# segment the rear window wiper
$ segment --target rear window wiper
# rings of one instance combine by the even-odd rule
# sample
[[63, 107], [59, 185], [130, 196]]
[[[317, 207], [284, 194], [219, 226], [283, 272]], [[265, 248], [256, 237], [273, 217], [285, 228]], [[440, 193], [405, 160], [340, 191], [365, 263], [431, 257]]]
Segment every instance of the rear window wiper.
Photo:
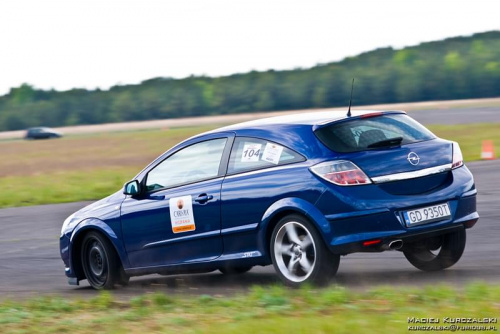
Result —
[[396, 137], [392, 138], [379, 141], [373, 143], [368, 145], [367, 148], [389, 147], [395, 146], [399, 146], [401, 143], [403, 139], [403, 137]]

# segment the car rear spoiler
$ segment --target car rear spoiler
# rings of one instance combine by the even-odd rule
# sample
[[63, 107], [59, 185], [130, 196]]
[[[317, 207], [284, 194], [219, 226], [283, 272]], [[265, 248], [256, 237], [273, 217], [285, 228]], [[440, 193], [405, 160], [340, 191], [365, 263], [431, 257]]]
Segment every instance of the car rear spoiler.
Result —
[[329, 120], [313, 125], [313, 131], [317, 131], [319, 129], [323, 128], [332, 124], [359, 119], [374, 117], [391, 114], [408, 114], [404, 111], [398, 110], [392, 110], [390, 111], [384, 111], [360, 112], [356, 113], [356, 111], [352, 111], [352, 116], [339, 119]]

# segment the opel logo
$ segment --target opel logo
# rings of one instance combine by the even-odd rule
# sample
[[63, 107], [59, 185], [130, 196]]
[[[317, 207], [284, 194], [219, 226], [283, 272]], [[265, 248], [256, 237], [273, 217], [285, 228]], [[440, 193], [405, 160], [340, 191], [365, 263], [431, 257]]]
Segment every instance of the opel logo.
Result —
[[408, 155], [407, 159], [409, 162], [411, 164], [415, 166], [419, 164], [420, 158], [415, 152], [410, 152]]

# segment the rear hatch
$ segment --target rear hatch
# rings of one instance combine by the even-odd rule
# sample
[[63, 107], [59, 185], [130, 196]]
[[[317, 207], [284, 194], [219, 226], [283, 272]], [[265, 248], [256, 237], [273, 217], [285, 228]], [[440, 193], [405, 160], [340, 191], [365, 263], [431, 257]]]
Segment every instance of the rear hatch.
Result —
[[[316, 136], [330, 149], [339, 155], [335, 159], [348, 160], [356, 164], [375, 183], [390, 193], [394, 194], [407, 195], [428, 192], [451, 181], [451, 174], [446, 167], [451, 166], [452, 158], [452, 142], [436, 138], [429, 130], [405, 114], [389, 112], [369, 114], [328, 124], [315, 130]], [[424, 175], [419, 177], [419, 171]]]

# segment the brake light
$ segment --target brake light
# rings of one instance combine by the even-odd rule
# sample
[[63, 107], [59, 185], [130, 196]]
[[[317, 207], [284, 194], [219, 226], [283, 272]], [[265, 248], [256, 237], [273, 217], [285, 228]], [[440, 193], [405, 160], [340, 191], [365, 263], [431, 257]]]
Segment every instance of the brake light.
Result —
[[349, 161], [345, 160], [341, 160], [337, 161], [332, 161], [321, 163], [310, 168], [313, 173], [324, 179], [337, 185], [343, 186], [358, 185], [368, 184], [372, 183], [371, 181], [362, 170], [353, 163]]
[[452, 169], [458, 168], [462, 166], [463, 166], [463, 156], [460, 148], [458, 143], [457, 142], [453, 142], [452, 149], [453, 156], [452, 161]]
[[360, 118], [368, 118], [380, 116], [384, 113], [381, 112], [372, 112], [374, 113], [365, 114], [360, 116]]

